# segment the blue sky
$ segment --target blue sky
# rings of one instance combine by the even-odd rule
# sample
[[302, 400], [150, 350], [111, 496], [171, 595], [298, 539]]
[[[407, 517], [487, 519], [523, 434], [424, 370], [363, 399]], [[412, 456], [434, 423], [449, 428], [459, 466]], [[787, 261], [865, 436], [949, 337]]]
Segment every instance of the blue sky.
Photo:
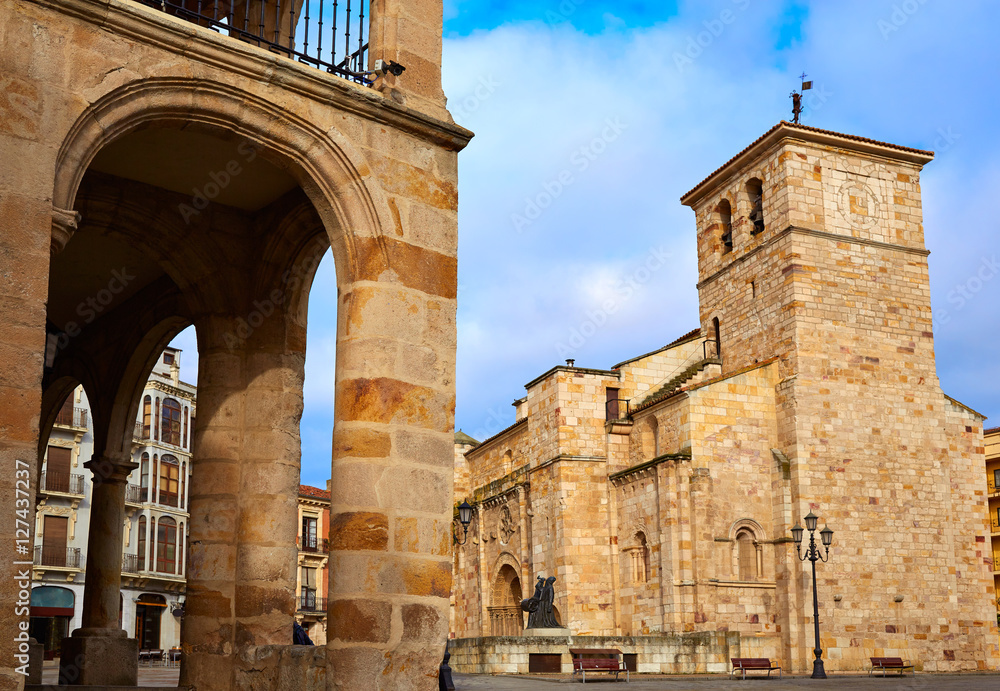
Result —
[[[993, 203], [1000, 188], [1000, 64], [994, 46], [995, 5], [985, 2], [843, 0], [837, 3], [728, 0], [717, 2], [647, 2], [446, 0], [444, 85], [455, 120], [478, 135], [459, 158], [459, 337], [456, 426], [481, 439], [514, 422], [512, 401], [524, 394], [523, 384], [570, 356], [581, 366], [602, 368], [660, 346], [698, 325], [693, 213], [677, 201], [684, 192], [790, 112], [789, 95], [804, 70], [814, 82], [803, 123], [938, 152], [922, 175], [926, 241], [929, 250], [938, 370], [945, 392], [991, 417], [987, 425], [1000, 425], [997, 305], [1000, 301], [999, 221]], [[332, 261], [323, 262], [311, 299], [303, 441], [303, 481], [321, 486], [329, 476], [335, 294]], [[548, 190], [552, 203], [533, 211], [529, 200]], [[614, 298], [614, 313], [602, 313], [601, 304]]]

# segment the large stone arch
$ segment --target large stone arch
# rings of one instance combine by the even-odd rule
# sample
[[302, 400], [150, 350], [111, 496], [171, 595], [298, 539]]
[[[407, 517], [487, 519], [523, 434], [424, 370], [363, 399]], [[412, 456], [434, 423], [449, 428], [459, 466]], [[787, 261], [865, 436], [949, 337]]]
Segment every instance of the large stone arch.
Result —
[[372, 272], [356, 242], [361, 237], [376, 241], [384, 269], [389, 267], [389, 255], [383, 239], [383, 228], [393, 226], [393, 217], [386, 199], [367, 162], [343, 134], [333, 128], [323, 131], [307, 120], [256, 95], [232, 86], [205, 80], [170, 77], [139, 80], [119, 87], [91, 103], [71, 127], [57, 154], [52, 203], [56, 209], [72, 209], [82, 178], [98, 151], [116, 139], [144, 126], [174, 124], [205, 129], [246, 139], [261, 148], [261, 153], [293, 176], [316, 208], [329, 234], [337, 265], [338, 283], [378, 275], [381, 271]]

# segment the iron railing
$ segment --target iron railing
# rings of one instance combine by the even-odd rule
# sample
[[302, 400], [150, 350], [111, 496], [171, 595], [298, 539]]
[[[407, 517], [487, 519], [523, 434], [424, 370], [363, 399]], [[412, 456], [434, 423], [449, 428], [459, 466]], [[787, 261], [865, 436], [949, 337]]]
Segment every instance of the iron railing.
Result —
[[140, 504], [147, 501], [148, 489], [131, 483], [126, 486], [125, 501], [126, 503], [135, 504]]
[[630, 399], [616, 399], [606, 401], [606, 421], [623, 420], [629, 419], [630, 414]]
[[60, 426], [85, 429], [88, 423], [88, 409], [79, 407], [63, 407], [57, 415], [54, 424]]
[[57, 492], [69, 494], [84, 495], [84, 476], [80, 474], [60, 473], [54, 473], [46, 471], [41, 474], [40, 487], [42, 491], [49, 492]]
[[318, 553], [318, 552], [327, 553], [329, 550], [329, 540], [326, 538], [311, 538], [307, 536], [298, 536], [297, 541], [300, 551]]
[[34, 550], [34, 565], [44, 566], [72, 568], [81, 568], [81, 550], [78, 548], [47, 548], [43, 546], [36, 546]]
[[327, 598], [317, 597], [315, 591], [302, 591], [299, 600], [299, 611], [312, 612], [325, 612], [327, 608]]
[[367, 70], [368, 51], [366, 14], [370, 0], [253, 0], [136, 0], [142, 3], [241, 41], [255, 45], [361, 84], [371, 85]]
[[136, 574], [140, 573], [139, 554], [126, 554], [128, 553], [122, 555], [122, 573]]
[[150, 430], [144, 427], [142, 422], [136, 421], [133, 436], [133, 441], [148, 441], [150, 438]]

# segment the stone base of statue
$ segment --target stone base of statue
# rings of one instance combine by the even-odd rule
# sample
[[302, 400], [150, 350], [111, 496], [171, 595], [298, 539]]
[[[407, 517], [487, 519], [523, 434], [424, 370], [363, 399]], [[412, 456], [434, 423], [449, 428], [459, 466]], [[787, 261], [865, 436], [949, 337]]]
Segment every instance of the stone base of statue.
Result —
[[527, 628], [522, 631], [520, 635], [527, 637], [554, 637], [571, 636], [569, 628]]

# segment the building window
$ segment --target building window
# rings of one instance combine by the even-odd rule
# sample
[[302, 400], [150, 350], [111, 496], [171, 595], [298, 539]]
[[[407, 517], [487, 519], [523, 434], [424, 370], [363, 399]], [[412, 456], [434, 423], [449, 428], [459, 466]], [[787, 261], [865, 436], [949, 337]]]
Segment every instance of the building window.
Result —
[[178, 543], [178, 563], [177, 574], [183, 576], [184, 574], [186, 547], [186, 543], [185, 524], [181, 521], [177, 537]]
[[146, 517], [140, 515], [138, 527], [138, 571], [145, 571], [146, 559], [146, 538], [147, 534]]
[[186, 486], [187, 466], [187, 462], [182, 462], [180, 465], [179, 477], [180, 481], [178, 501], [178, 506], [184, 507], [186, 504]]
[[630, 570], [630, 579], [632, 583], [639, 584], [648, 582], [650, 578], [650, 567], [649, 550], [645, 534], [640, 530], [633, 537], [625, 551], [629, 558]]
[[64, 492], [70, 492], [71, 458], [73, 452], [69, 448], [49, 446], [47, 454], [46, 469], [44, 480], [44, 488], [49, 491]]
[[150, 439], [151, 415], [151, 397], [147, 394], [144, 398], [143, 407], [142, 430], [142, 439]]
[[64, 567], [69, 565], [80, 566], [76, 564], [67, 564], [67, 554], [68, 518], [56, 516], [46, 515], [43, 520], [43, 534], [40, 564], [46, 566], [53, 566]]
[[748, 530], [742, 530], [736, 535], [738, 565], [739, 571], [738, 575], [740, 581], [752, 581], [757, 579], [759, 574], [758, 569], [757, 546], [753, 534]]
[[1000, 469], [996, 469], [992, 472], [994, 472], [994, 487], [996, 488], [1000, 488]]
[[160, 439], [164, 442], [176, 446], [181, 446], [181, 407], [178, 401], [171, 398], [167, 398], [163, 400], [161, 425], [161, 434]]
[[302, 549], [306, 551], [317, 551], [317, 517], [302, 516], [302, 528], [301, 541]]
[[157, 526], [157, 549], [156, 572], [171, 574], [175, 574], [176, 560], [177, 528], [174, 519], [167, 517], [161, 517]]
[[606, 387], [606, 420], [617, 420], [621, 419], [621, 415], [619, 399], [619, 388]]
[[163, 352], [163, 363], [166, 365], [173, 365], [175, 361], [175, 354], [171, 352]]
[[157, 396], [154, 403], [154, 439], [159, 441], [160, 437], [160, 400]]
[[729, 200], [723, 200], [718, 204], [719, 227], [723, 254], [730, 253], [733, 249], [732, 224], [732, 212]]
[[718, 359], [721, 359], [721, 326], [719, 318], [715, 317], [713, 321], [714, 340], [715, 354], [709, 354], [709, 358], [713, 356]]
[[149, 497], [150, 477], [150, 458], [148, 452], [143, 452], [141, 456], [140, 474], [141, 501], [144, 502], [150, 501]]
[[159, 503], [167, 506], [176, 507], [179, 505], [179, 463], [177, 458], [166, 453], [160, 460], [159, 467]]
[[300, 606], [300, 610], [315, 611], [317, 608], [316, 591], [316, 568], [302, 567], [301, 572], [301, 583]]
[[746, 190], [750, 207], [750, 211], [748, 217], [752, 224], [751, 234], [756, 235], [764, 231], [762, 182], [756, 178], [751, 178], [746, 185]]
[[188, 438], [188, 429], [189, 407], [185, 406], [184, 408], [183, 425], [183, 448], [189, 449]]

